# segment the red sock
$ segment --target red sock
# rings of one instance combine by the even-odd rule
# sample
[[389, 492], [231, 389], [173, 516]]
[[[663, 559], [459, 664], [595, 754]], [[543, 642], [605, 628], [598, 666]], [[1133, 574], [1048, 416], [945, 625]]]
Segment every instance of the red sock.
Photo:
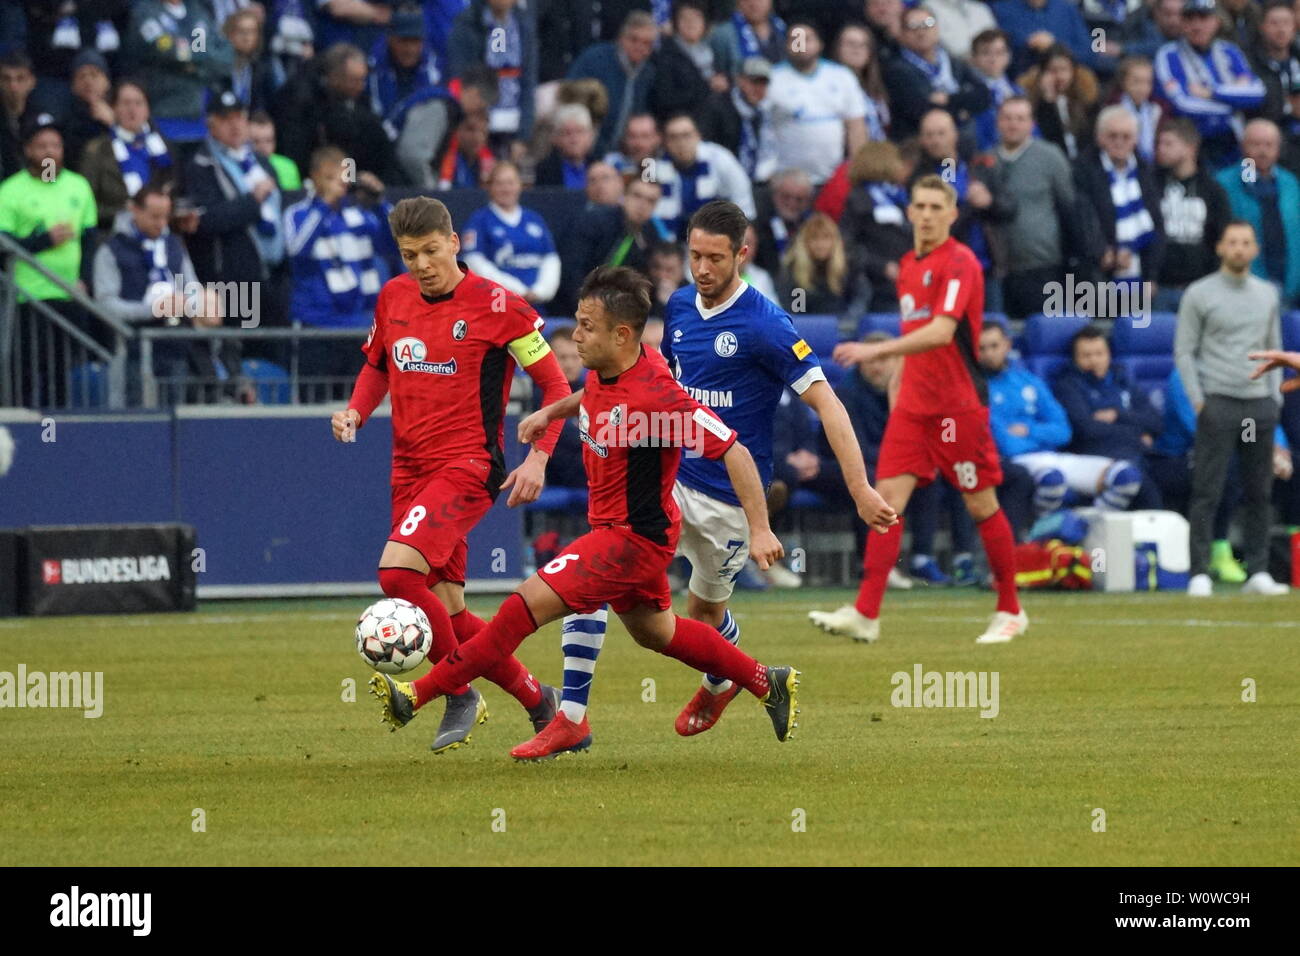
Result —
[[[540, 704], [542, 698], [540, 684], [516, 658], [512, 656], [485, 672], [483, 676], [516, 698], [525, 709], [531, 710]], [[488, 624], [466, 608], [450, 617], [453, 630], [458, 641], [464, 645]]]
[[1015, 614], [1020, 612], [1020, 605], [1015, 581], [1014, 538], [1004, 512], [999, 508], [994, 514], [977, 524], [989, 565], [994, 577], [998, 593], [997, 610]]
[[429, 658], [432, 662], [438, 660], [455, 650], [458, 645], [450, 618], [444, 606], [427, 586], [426, 575], [412, 569], [397, 567], [379, 568], [378, 576], [382, 591], [386, 596], [405, 600], [423, 610], [431, 626], [433, 638]]
[[903, 519], [900, 514], [899, 520], [883, 535], [869, 529], [864, 553], [864, 568], [858, 596], [855, 605], [858, 611], [865, 616], [872, 619], [878, 618], [890, 571], [896, 564], [900, 555], [903, 526]]
[[438, 662], [431, 671], [413, 683], [418, 707], [437, 696], [453, 693], [510, 656], [526, 637], [538, 628], [523, 598], [515, 592], [505, 600], [492, 620], [472, 638]]
[[680, 616], [676, 620], [676, 625], [672, 641], [661, 653], [676, 659], [701, 672], [728, 678], [760, 698], [767, 693], [769, 686], [765, 667], [730, 643], [709, 625]]

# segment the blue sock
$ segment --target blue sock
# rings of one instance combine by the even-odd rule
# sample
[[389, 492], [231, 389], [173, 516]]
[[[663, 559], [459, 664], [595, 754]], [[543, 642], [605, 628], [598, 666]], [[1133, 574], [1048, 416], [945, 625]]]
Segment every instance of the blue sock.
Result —
[[608, 609], [604, 607], [590, 614], [573, 614], [564, 618], [562, 628], [562, 651], [564, 655], [563, 694], [560, 710], [574, 723], [582, 722], [587, 709], [589, 692], [596, 664], [607, 630]]
[[1036, 513], [1040, 516], [1054, 512], [1060, 509], [1064, 501], [1068, 488], [1064, 474], [1058, 468], [1043, 468], [1033, 474], [1035, 484], [1034, 499]]
[[1141, 488], [1142, 474], [1136, 466], [1127, 461], [1115, 461], [1108, 467], [1105, 477], [1103, 490], [1096, 500], [1097, 507], [1104, 510], [1125, 511]]
[[[726, 609], [722, 623], [716, 628], [726, 640], [733, 645], [737, 645], [740, 637], [740, 629], [730, 610]], [[715, 694], [724, 692], [730, 688], [732, 682], [724, 677], [718, 677], [710, 674], [705, 676], [703, 686]]]

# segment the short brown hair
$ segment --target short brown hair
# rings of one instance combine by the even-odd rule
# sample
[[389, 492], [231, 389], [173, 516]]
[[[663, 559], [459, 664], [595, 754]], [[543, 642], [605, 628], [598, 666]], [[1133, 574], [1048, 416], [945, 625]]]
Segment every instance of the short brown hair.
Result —
[[894, 142], [882, 141], [867, 141], [855, 151], [850, 162], [849, 175], [851, 183], [855, 185], [865, 182], [894, 182], [898, 180], [904, 167], [903, 160], [898, 147]]
[[909, 195], [913, 197], [918, 189], [928, 189], [940, 191], [944, 193], [950, 205], [957, 205], [957, 196], [955, 188], [940, 176], [932, 173], [920, 177], [913, 182]]
[[601, 266], [595, 269], [586, 277], [578, 295], [579, 300], [594, 299], [601, 304], [610, 320], [610, 327], [624, 322], [634, 329], [639, 337], [644, 328], [651, 304], [651, 283], [647, 277], [628, 267]]
[[687, 235], [697, 229], [710, 234], [723, 236], [728, 239], [733, 254], [737, 253], [743, 244], [749, 221], [738, 205], [727, 200], [715, 199], [706, 203], [693, 213], [688, 223]]
[[318, 169], [327, 164], [342, 163], [346, 157], [342, 149], [336, 146], [327, 145], [316, 148], [311, 154], [308, 169], [309, 175], [315, 173]]
[[573, 341], [573, 327], [566, 325], [557, 328], [549, 335], [548, 343], [553, 344], [558, 341]]
[[424, 196], [414, 196], [400, 200], [388, 216], [389, 226], [395, 239], [406, 236], [417, 237], [436, 232], [449, 235], [454, 231], [451, 216], [445, 205], [439, 200]]

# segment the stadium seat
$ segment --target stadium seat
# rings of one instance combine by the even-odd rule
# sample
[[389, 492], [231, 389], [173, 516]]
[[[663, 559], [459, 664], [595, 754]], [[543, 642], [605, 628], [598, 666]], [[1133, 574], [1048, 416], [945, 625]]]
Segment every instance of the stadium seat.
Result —
[[537, 500], [525, 506], [527, 511], [550, 512], [580, 512], [586, 509], [588, 497], [587, 489], [553, 486], [545, 486], [541, 492]]
[[790, 496], [787, 507], [796, 510], [816, 510], [826, 508], [826, 501], [815, 492], [805, 489], [796, 489]]
[[796, 331], [824, 364], [828, 363], [835, 345], [840, 341], [837, 316], [829, 315], [797, 315], [792, 317]]
[[1031, 372], [1049, 384], [1054, 377], [1069, 364], [1069, 358], [1063, 355], [1052, 355], [1027, 356], [1023, 359], [1025, 367]]
[[258, 403], [267, 405], [289, 404], [291, 400], [291, 384], [287, 371], [278, 364], [262, 359], [243, 359], [241, 363], [242, 373], [254, 382]]
[[1130, 380], [1138, 383], [1153, 382], [1163, 385], [1174, 368], [1174, 361], [1172, 352], [1166, 355], [1124, 356], [1116, 356], [1114, 361], [1127, 372]]
[[1050, 317], [1040, 313], [1027, 317], [1019, 346], [1027, 361], [1033, 358], [1042, 357], [1065, 357], [1068, 352], [1070, 341], [1074, 335], [1088, 324], [1089, 320], [1084, 317], [1070, 316]]
[[1146, 317], [1138, 318], [1123, 317], [1115, 319], [1112, 330], [1111, 345], [1115, 356], [1164, 356], [1172, 359], [1177, 317], [1175, 313], [1155, 312]]
[[884, 331], [896, 337], [900, 334], [901, 318], [898, 313], [870, 313], [863, 316], [858, 323], [857, 336], [860, 339], [870, 332], [877, 331]]
[[1289, 351], [1300, 351], [1300, 310], [1283, 313], [1281, 320], [1281, 333], [1282, 349]]

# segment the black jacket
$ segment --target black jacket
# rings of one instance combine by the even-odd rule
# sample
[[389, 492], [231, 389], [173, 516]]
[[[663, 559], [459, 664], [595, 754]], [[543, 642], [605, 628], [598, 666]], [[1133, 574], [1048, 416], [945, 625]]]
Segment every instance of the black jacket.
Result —
[[708, 99], [712, 91], [708, 83], [688, 54], [671, 37], [664, 37], [652, 59], [655, 68], [653, 81], [649, 91], [647, 107], [661, 125], [674, 113], [685, 112], [695, 116]]
[[[1084, 154], [1074, 166], [1074, 180], [1084, 207], [1093, 209], [1105, 244], [1113, 247], [1116, 243], [1116, 213], [1112, 199], [1109, 176], [1101, 164], [1099, 153], [1094, 149]], [[1143, 280], [1155, 281], [1163, 265], [1165, 242], [1163, 220], [1161, 212], [1161, 193], [1151, 166], [1136, 156], [1138, 176], [1143, 202], [1153, 221], [1154, 235], [1150, 243], [1141, 253], [1141, 272]]]
[[[259, 247], [251, 233], [261, 219], [260, 203], [250, 194], [241, 194], [211, 153], [209, 142], [205, 139], [185, 169], [185, 193], [202, 212], [197, 231], [188, 238], [188, 248], [199, 279], [204, 282], [262, 282], [269, 278], [272, 266], [263, 261]], [[264, 158], [258, 157], [258, 162], [274, 182], [275, 172]]]
[[[565, 233], [560, 243], [562, 274], [559, 290], [552, 304], [552, 310], [571, 314], [577, 303], [577, 293], [589, 271], [608, 262], [617, 247], [629, 233], [621, 206], [593, 206], [583, 212]], [[619, 264], [647, 275], [650, 250], [660, 238], [652, 220], [634, 235], [632, 244]]]
[[[541, 186], [564, 187], [563, 159], [557, 150], [553, 150], [535, 166], [534, 185]], [[596, 159], [594, 153], [588, 155], [583, 161], [584, 168]]]
[[1160, 198], [1164, 237], [1166, 242], [1164, 259], [1158, 276], [1160, 286], [1184, 286], [1217, 270], [1219, 262], [1215, 249], [1218, 237], [1232, 216], [1230, 202], [1224, 189], [1206, 169], [1199, 167], [1187, 181], [1180, 181], [1168, 170], [1156, 170], [1155, 179]]
[[[891, 108], [890, 138], [896, 140], [902, 140], [917, 134], [922, 116], [935, 105], [928, 99], [933, 92], [930, 80], [926, 74], [899, 55], [889, 60], [884, 66], [884, 81], [888, 91]], [[949, 96], [945, 107], [953, 116], [959, 127], [991, 105], [991, 94], [985, 83], [962, 61], [952, 58], [951, 62], [954, 78], [959, 85], [959, 90]]]
[[901, 210], [895, 213], [891, 210], [878, 212], [867, 183], [852, 188], [846, 201], [841, 227], [847, 247], [846, 251], [852, 274], [865, 276], [872, 286], [871, 311], [891, 311], [897, 295], [894, 282], [886, 277], [885, 269], [889, 262], [896, 263], [913, 245], [912, 229]]

